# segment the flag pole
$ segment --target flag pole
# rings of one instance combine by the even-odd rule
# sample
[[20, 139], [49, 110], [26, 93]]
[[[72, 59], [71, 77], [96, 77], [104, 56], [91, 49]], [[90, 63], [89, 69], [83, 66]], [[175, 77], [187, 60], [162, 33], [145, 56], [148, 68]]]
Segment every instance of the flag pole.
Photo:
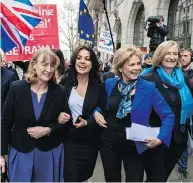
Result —
[[108, 15], [105, 3], [105, 0], [103, 0], [104, 8], [104, 9], [106, 16], [109, 28], [112, 41], [113, 47], [114, 52], [115, 51], [115, 47], [112, 33], [110, 24]]

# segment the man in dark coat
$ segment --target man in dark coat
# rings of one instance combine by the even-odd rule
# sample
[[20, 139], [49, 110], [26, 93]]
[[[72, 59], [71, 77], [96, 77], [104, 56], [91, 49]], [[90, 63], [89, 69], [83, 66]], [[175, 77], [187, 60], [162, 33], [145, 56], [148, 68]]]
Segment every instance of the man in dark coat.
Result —
[[10, 70], [10, 71], [14, 72], [17, 78], [18, 81], [19, 79], [19, 77], [17, 72], [16, 69], [13, 68], [13, 65], [10, 65], [8, 61], [6, 59], [5, 54], [2, 58], [2, 64], [1, 62], [2, 67], [3, 67]]
[[8, 69], [4, 68], [1, 65], [1, 114], [2, 114], [5, 102], [7, 95], [12, 83], [17, 80], [18, 80], [17, 75], [15, 73]]
[[[190, 82], [190, 86], [193, 91], [193, 71], [190, 66], [191, 62], [193, 61], [193, 57], [192, 50], [190, 49], [182, 49], [181, 52], [182, 59], [181, 64], [182, 64], [182, 68], [184, 75], [188, 78]], [[178, 170], [178, 175], [181, 182], [189, 182], [188, 177], [188, 170], [187, 172], [188, 166], [188, 154], [187, 147], [182, 154], [179, 160], [178, 165], [179, 163]], [[192, 130], [193, 132], [192, 126], [191, 124], [190, 127], [190, 135]]]
[[182, 67], [182, 71], [183, 69], [184, 74], [189, 80], [191, 85], [191, 89], [193, 89], [193, 69], [191, 68], [191, 64], [193, 61], [193, 53], [191, 49], [182, 49], [181, 51], [182, 59], [182, 63], [181, 61]]

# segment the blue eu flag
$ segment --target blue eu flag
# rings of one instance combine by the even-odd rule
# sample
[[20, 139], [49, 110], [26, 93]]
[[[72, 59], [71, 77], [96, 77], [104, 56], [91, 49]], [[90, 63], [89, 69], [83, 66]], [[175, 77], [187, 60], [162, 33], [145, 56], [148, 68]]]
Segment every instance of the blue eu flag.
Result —
[[80, 0], [79, 15], [78, 29], [79, 35], [81, 39], [88, 40], [92, 42], [94, 42], [94, 27], [92, 18], [89, 13], [87, 7], [84, 2], [83, 0]]

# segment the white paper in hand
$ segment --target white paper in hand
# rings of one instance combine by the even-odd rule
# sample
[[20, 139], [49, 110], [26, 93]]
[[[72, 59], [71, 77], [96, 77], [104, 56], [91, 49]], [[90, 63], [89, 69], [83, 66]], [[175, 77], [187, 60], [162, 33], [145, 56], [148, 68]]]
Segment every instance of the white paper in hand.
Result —
[[127, 140], [138, 141], [145, 142], [145, 139], [151, 137], [157, 137], [159, 133], [160, 129], [159, 127], [154, 128], [150, 127], [147, 127], [139, 124], [133, 123], [132, 122], [131, 128], [126, 128], [126, 136]]

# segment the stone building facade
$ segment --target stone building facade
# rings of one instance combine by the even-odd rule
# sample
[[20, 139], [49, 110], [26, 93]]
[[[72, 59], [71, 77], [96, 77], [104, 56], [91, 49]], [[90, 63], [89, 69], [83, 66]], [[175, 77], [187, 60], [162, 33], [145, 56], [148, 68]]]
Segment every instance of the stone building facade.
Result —
[[95, 45], [97, 44], [97, 40], [102, 26], [108, 27], [107, 20], [104, 10], [104, 1], [107, 8], [108, 15], [112, 32], [116, 32], [117, 38], [115, 42], [116, 48], [118, 48], [122, 45], [127, 45], [134, 44], [141, 47], [149, 47], [150, 38], [147, 37], [147, 33], [143, 26], [145, 22], [149, 16], [163, 15], [164, 19], [164, 23], [169, 27], [169, 32], [166, 39], [171, 39], [177, 41], [181, 47], [192, 48], [193, 50], [193, 0], [104, 0], [87, 0], [87, 6], [93, 19], [95, 26], [96, 36], [96, 40]]

